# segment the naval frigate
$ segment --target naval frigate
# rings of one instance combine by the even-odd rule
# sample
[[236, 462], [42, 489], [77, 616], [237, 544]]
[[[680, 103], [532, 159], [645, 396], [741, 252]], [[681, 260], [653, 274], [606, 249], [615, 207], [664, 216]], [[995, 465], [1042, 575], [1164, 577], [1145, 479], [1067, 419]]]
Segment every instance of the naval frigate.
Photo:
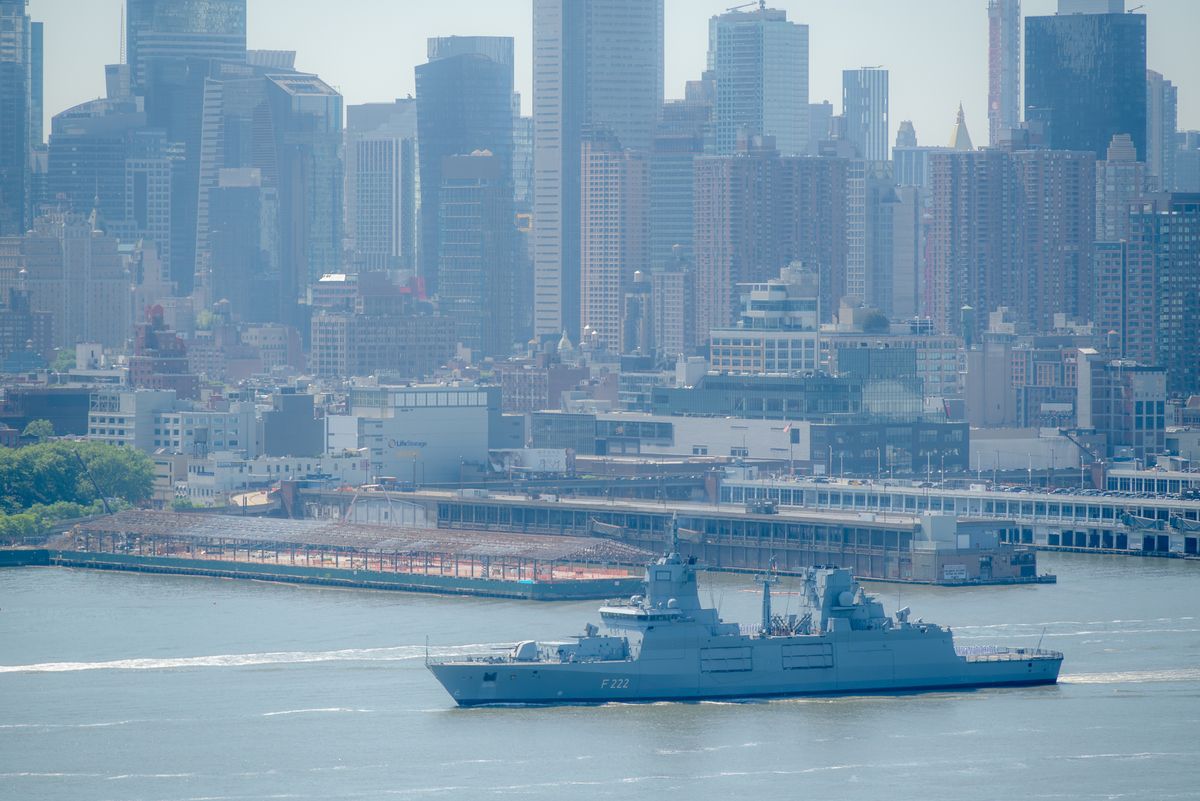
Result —
[[606, 633], [590, 623], [570, 640], [553, 642], [522, 641], [506, 652], [426, 661], [428, 668], [459, 705], [597, 703], [617, 701], [692, 700], [925, 691], [939, 689], [1056, 684], [1063, 656], [1060, 652], [1037, 648], [983, 647], [956, 648], [950, 628], [910, 618], [907, 606], [889, 617], [878, 600], [864, 591], [848, 569], [833, 567], [813, 567], [799, 574], [801, 604], [796, 614], [774, 615], [771, 606], [772, 575], [763, 576], [762, 621], [748, 628], [721, 619], [717, 610], [700, 605], [695, 559], [681, 557], [676, 547], [646, 567], [645, 594], [605, 605], [599, 611]]

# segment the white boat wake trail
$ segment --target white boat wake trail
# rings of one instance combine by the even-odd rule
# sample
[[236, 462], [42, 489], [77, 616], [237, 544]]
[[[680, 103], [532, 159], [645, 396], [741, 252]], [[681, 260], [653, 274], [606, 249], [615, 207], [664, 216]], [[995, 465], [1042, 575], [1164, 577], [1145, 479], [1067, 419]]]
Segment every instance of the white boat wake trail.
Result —
[[[0, 674], [13, 673], [45, 673], [96, 670], [165, 670], [199, 668], [232, 668], [253, 666], [356, 661], [363, 662], [423, 659], [427, 653], [424, 645], [392, 647], [305, 652], [301, 651], [166, 658], [135, 658], [89, 662], [52, 662], [22, 665], [0, 665]], [[441, 658], [491, 650], [509, 645], [488, 643], [430, 649], [429, 656]]]
[[1059, 682], [1065, 684], [1104, 684], [1200, 681], [1200, 669], [1192, 668], [1137, 671], [1128, 671], [1105, 673], [1091, 673], [1069, 674], [1060, 676]]

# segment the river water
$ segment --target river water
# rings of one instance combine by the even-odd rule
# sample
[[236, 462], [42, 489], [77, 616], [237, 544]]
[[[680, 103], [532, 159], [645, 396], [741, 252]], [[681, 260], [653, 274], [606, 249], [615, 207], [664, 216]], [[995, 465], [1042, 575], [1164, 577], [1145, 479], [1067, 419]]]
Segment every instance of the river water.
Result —
[[[917, 616], [951, 625], [960, 644], [1043, 644], [1066, 652], [1062, 683], [1057, 687], [741, 703], [615, 704], [596, 707], [457, 709], [423, 668], [426, 634], [435, 655], [453, 653], [452, 644], [479, 646], [566, 635], [597, 619], [594, 602], [548, 604], [325, 589], [206, 579], [35, 568], [0, 570], [0, 798], [76, 801], [240, 801], [254, 799], [561, 799], [566, 798], [757, 799], [1200, 799], [1200, 564], [1138, 558], [1042, 554], [1041, 565], [1059, 574], [1058, 585], [961, 589], [871, 585], [891, 612], [898, 600]], [[705, 575], [701, 591], [729, 619], [754, 622], [760, 599], [748, 576]], [[785, 580], [775, 608], [789, 604]]]

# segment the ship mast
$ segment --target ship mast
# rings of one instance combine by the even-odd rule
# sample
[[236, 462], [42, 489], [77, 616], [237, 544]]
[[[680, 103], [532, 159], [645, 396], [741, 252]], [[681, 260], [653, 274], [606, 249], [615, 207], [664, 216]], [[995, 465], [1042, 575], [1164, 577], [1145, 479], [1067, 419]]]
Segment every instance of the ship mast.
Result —
[[770, 585], [779, 581], [779, 577], [775, 572], [777, 566], [773, 556], [769, 561], [768, 572], [756, 577], [756, 581], [761, 582], [763, 586], [761, 627], [761, 636], [767, 637], [771, 630], [772, 609], [771, 604]]

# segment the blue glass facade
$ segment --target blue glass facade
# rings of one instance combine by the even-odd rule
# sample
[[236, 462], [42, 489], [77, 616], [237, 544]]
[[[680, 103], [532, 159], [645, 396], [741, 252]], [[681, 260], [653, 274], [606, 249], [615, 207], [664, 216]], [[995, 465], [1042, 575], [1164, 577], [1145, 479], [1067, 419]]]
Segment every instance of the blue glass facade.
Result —
[[[431, 46], [432, 60], [416, 68], [421, 214], [420, 270], [430, 294], [437, 292], [440, 245], [439, 211], [443, 160], [452, 156], [470, 155], [474, 151], [488, 150], [498, 159], [505, 183], [511, 187], [514, 133], [513, 98], [513, 66], [511, 61], [498, 60], [494, 37], [456, 37], [456, 46], [449, 49]], [[451, 52], [450, 56], [438, 57], [439, 52]], [[504, 38], [511, 53], [512, 40]]]
[[1090, 151], [1103, 159], [1114, 134], [1129, 134], [1133, 139], [1139, 161], [1146, 158], [1146, 16], [1138, 14], [1061, 14], [1026, 18], [1025, 104], [1027, 121], [1045, 125], [1046, 145], [1052, 149]]

